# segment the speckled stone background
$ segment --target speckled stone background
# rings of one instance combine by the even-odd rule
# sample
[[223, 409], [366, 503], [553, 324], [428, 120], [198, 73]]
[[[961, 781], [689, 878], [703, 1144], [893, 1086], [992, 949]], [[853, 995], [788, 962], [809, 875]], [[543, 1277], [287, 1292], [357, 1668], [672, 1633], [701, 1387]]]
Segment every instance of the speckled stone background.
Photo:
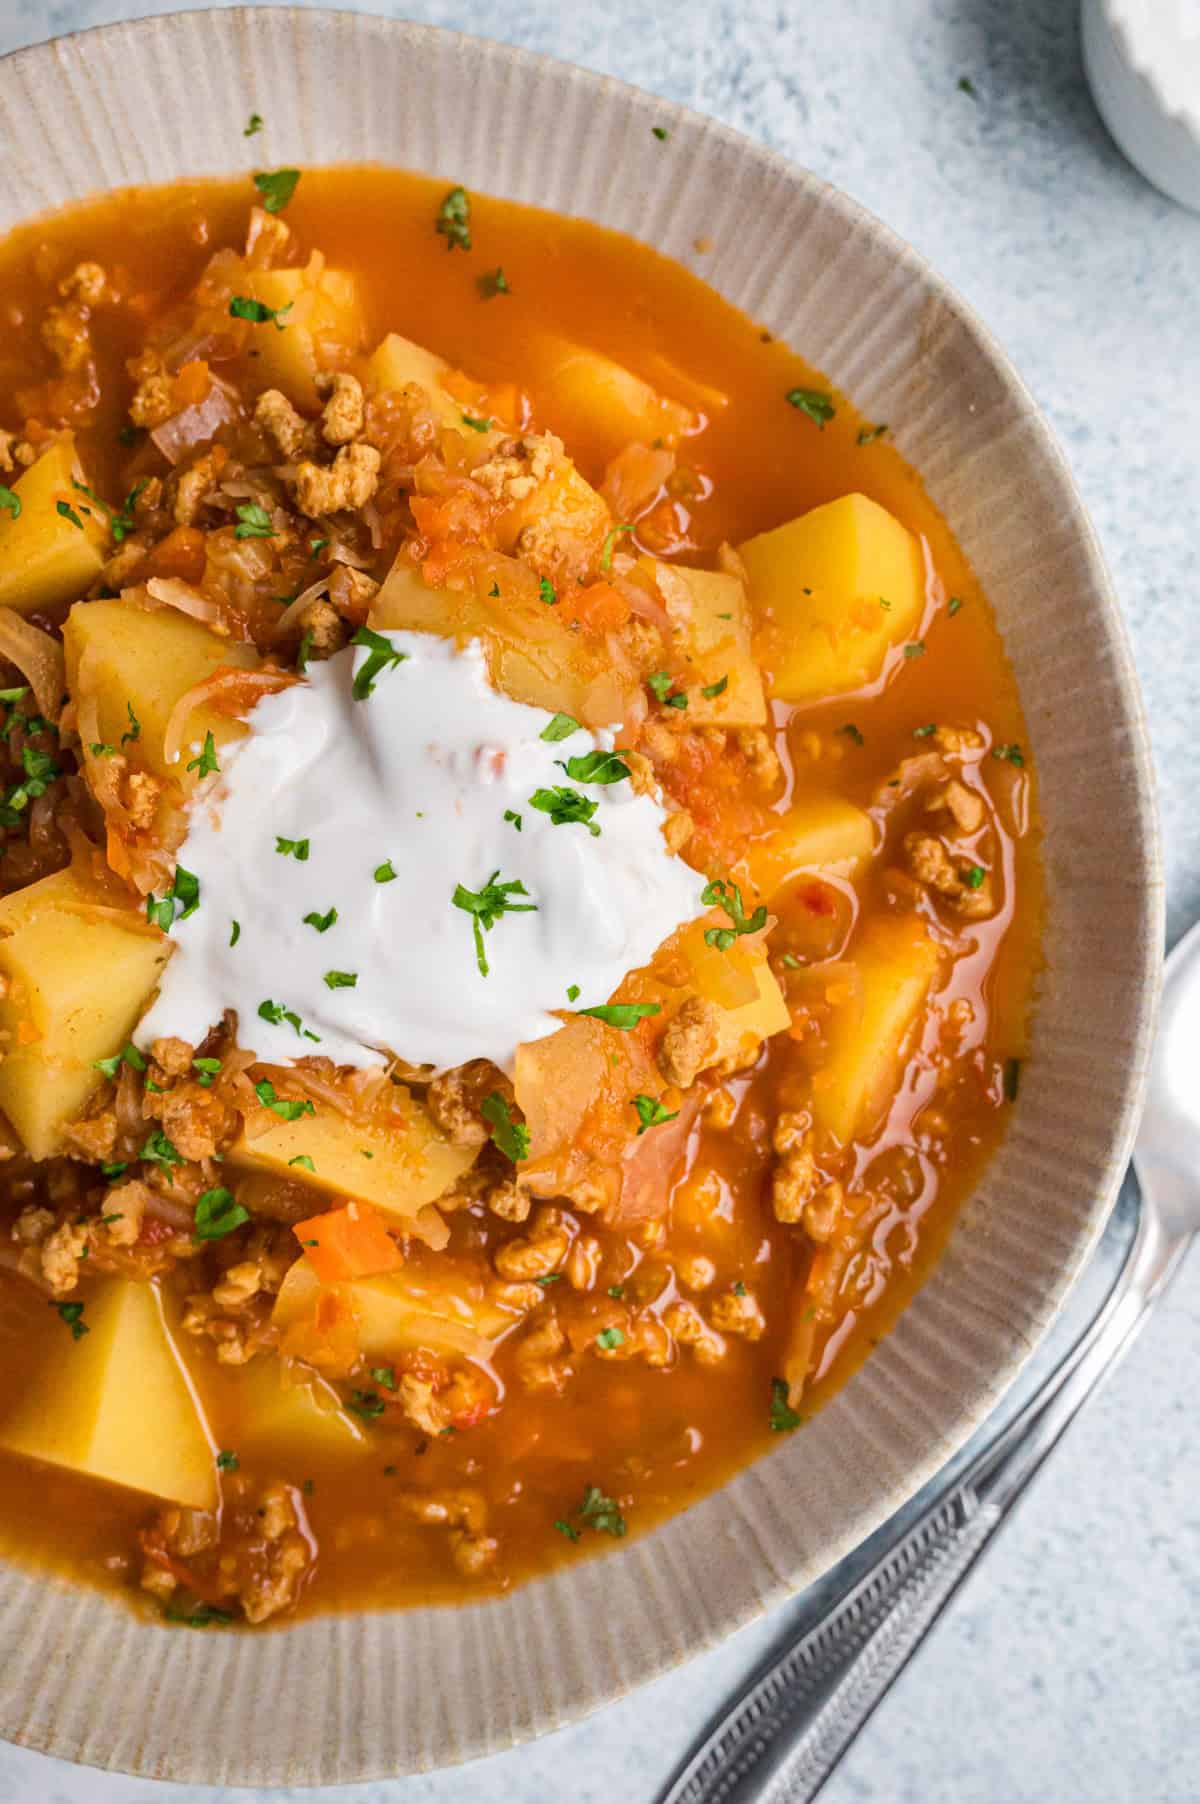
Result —
[[[1001, 338], [1059, 433], [1100, 533], [1129, 622], [1159, 767], [1172, 940], [1200, 913], [1200, 594], [1195, 541], [1200, 525], [1200, 222], [1159, 197], [1121, 160], [1095, 114], [1080, 71], [1075, 0], [711, 0], [579, 4], [577, 0], [428, 0], [423, 6], [374, 8], [512, 41], [622, 77], [718, 116], [832, 179], [888, 221], [954, 281]], [[1069, 1438], [967, 1588], [880, 1711], [824, 1794], [828, 1804], [1190, 1804], [1200, 1797], [1200, 1436], [1195, 1405], [1200, 1336], [1196, 1259], [1128, 1362]], [[649, 1804], [695, 1734], [783, 1626], [777, 1617], [578, 1727], [506, 1756], [427, 1778], [328, 1792], [333, 1804]], [[101, 1777], [0, 1746], [0, 1804], [208, 1804], [250, 1796]], [[170, 8], [167, 0], [0, 0], [0, 51], [89, 24]], [[287, 1793], [253, 1793], [255, 1804], [281, 1804]]]

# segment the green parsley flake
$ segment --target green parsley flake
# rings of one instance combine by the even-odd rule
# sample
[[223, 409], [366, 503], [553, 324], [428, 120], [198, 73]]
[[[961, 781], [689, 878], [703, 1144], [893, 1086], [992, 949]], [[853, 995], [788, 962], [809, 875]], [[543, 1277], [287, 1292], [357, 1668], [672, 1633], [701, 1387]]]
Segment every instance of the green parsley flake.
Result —
[[216, 1076], [221, 1071], [221, 1060], [210, 1057], [199, 1057], [192, 1060], [192, 1068], [197, 1073], [196, 1081], [202, 1088], [211, 1088]]
[[554, 1525], [555, 1529], [572, 1543], [578, 1543], [582, 1537], [582, 1532], [564, 1519], [555, 1519]]
[[387, 1365], [370, 1368], [369, 1374], [373, 1381], [388, 1390], [395, 1391], [397, 1387], [397, 1381], [394, 1367]]
[[482, 433], [491, 430], [492, 421], [488, 418], [478, 417], [470, 415], [464, 412], [461, 416], [462, 423], [470, 429]]
[[282, 856], [291, 856], [298, 862], [307, 862], [310, 854], [310, 842], [309, 838], [297, 839], [288, 838], [281, 836], [276, 836], [275, 847], [276, 853]]
[[706, 699], [714, 699], [723, 694], [728, 687], [729, 679], [727, 673], [717, 681], [701, 688], [701, 694]]
[[478, 970], [486, 978], [489, 969], [484, 948], [483, 932], [490, 931], [502, 914], [537, 911], [537, 903], [514, 903], [508, 899], [512, 895], [528, 896], [528, 892], [521, 881], [498, 882], [500, 874], [496, 869], [479, 892], [471, 891], [461, 884], [457, 884], [451, 899], [452, 905], [471, 915]]
[[385, 637], [365, 626], [358, 629], [352, 637], [351, 644], [368, 648], [371, 653], [356, 671], [353, 679], [352, 692], [355, 700], [364, 701], [374, 693], [377, 678], [386, 670], [397, 667], [408, 658], [408, 654], [395, 649]]
[[957, 596], [953, 596], [949, 598], [947, 610], [949, 616], [952, 617], [960, 611], [964, 604], [963, 599]]
[[968, 868], [963, 876], [969, 890], [976, 891], [982, 887], [986, 878], [986, 872], [982, 867], [975, 865]]
[[849, 739], [854, 745], [861, 746], [865, 744], [865, 737], [855, 723], [846, 723], [836, 729], [837, 733]]
[[242, 135], [247, 138], [256, 135], [263, 130], [265, 122], [262, 116], [256, 112], [252, 112]]
[[937, 727], [936, 723], [927, 723], [913, 730], [913, 736], [919, 738], [924, 738], [932, 736], [937, 731]]
[[666, 142], [669, 138], [670, 134], [667, 128], [656, 125], [651, 128], [652, 134], [655, 138], [661, 142]]
[[626, 1534], [626, 1523], [615, 1500], [605, 1496], [597, 1486], [587, 1486], [580, 1507], [576, 1513], [588, 1525], [600, 1532], [604, 1532], [621, 1539]]
[[539, 582], [539, 597], [542, 603], [548, 606], [555, 606], [558, 602], [558, 597], [555, 588], [548, 578], [542, 577]]
[[395, 881], [398, 875], [389, 859], [375, 867], [373, 874], [374, 881], [379, 884]]
[[618, 537], [622, 534], [633, 534], [634, 526], [628, 523], [622, 523], [614, 526], [607, 535], [603, 543], [600, 560], [600, 569], [606, 572], [611, 570], [614, 549]]
[[732, 924], [729, 928], [708, 928], [704, 934], [705, 943], [721, 951], [727, 951], [741, 935], [760, 931], [767, 923], [767, 907], [760, 904], [749, 917], [745, 916], [742, 895], [738, 885], [718, 879], [711, 882], [702, 890], [701, 901], [707, 906], [724, 908]]
[[647, 686], [658, 701], [664, 705], [680, 709], [686, 709], [688, 704], [686, 694], [681, 690], [673, 690], [671, 677], [666, 672], [654, 672], [646, 680]]
[[581, 992], [580, 986], [576, 984], [571, 984], [566, 991], [567, 1000], [572, 1003], [576, 1002]]
[[522, 814], [513, 810], [509, 809], [504, 812], [503, 818], [505, 822], [513, 825], [518, 832], [522, 831]]
[[657, 1003], [641, 1004], [636, 1003], [599, 1005], [577, 1011], [580, 1016], [596, 1019], [623, 1032], [632, 1031], [643, 1018], [654, 1016], [661, 1012], [661, 1005]]
[[923, 656], [926, 648], [923, 641], [916, 641], [905, 645], [903, 649], [904, 657], [911, 660]]
[[836, 412], [831, 396], [828, 392], [802, 387], [797, 387], [787, 391], [785, 398], [787, 402], [815, 423], [822, 431], [826, 422], [835, 417]]
[[1019, 744], [1013, 743], [1009, 743], [993, 746], [992, 755], [998, 760], [1007, 762], [1018, 768], [1023, 768], [1025, 764], [1025, 757]]
[[613, 1325], [600, 1331], [596, 1336], [596, 1344], [602, 1351], [612, 1351], [624, 1344], [625, 1336], [621, 1329]]
[[12, 490], [0, 484], [0, 508], [9, 512], [14, 521], [21, 516], [22, 504], [20, 497]]
[[63, 1323], [70, 1328], [73, 1341], [78, 1341], [90, 1331], [88, 1325], [82, 1319], [85, 1306], [83, 1302], [76, 1301], [56, 1302], [50, 1301], [49, 1306], [55, 1309]]
[[599, 837], [601, 830], [592, 819], [599, 805], [578, 791], [562, 785], [536, 789], [529, 798], [530, 806], [547, 814], [554, 825], [579, 824], [586, 826], [590, 836]]
[[288, 1161], [289, 1168], [298, 1167], [315, 1174], [316, 1169], [312, 1158], [306, 1154], [299, 1154]]
[[358, 980], [357, 973], [348, 972], [343, 970], [328, 970], [323, 975], [323, 980], [326, 986], [332, 990], [356, 988]]
[[255, 1085], [255, 1093], [261, 1103], [285, 1121], [292, 1122], [306, 1115], [315, 1115], [315, 1108], [311, 1099], [290, 1099], [278, 1097], [271, 1080], [263, 1079]]
[[623, 1300], [625, 1293], [624, 1285], [620, 1283], [607, 1287], [607, 1294], [615, 1300]]
[[315, 911], [311, 911], [303, 917], [303, 923], [311, 926], [320, 933], [325, 933], [335, 924], [338, 918], [338, 912], [336, 907], [331, 907], [325, 914], [319, 914]]
[[229, 942], [230, 947], [236, 945], [240, 937], [241, 931], [240, 923], [236, 920], [231, 920], [231, 930]]
[[239, 1458], [236, 1452], [221, 1449], [216, 1456], [216, 1465], [219, 1471], [238, 1471], [240, 1463]]
[[499, 1092], [492, 1092], [481, 1102], [480, 1111], [485, 1120], [490, 1123], [490, 1137], [500, 1152], [514, 1164], [529, 1157], [530, 1148], [530, 1131], [524, 1123], [513, 1120], [507, 1101]]
[[796, 1428], [802, 1424], [804, 1418], [789, 1407], [788, 1400], [788, 1385], [783, 1378], [773, 1378], [771, 1382], [771, 1397], [769, 1417], [769, 1427], [772, 1432], [786, 1432]]
[[478, 278], [477, 287], [481, 296], [486, 300], [511, 293], [511, 289], [504, 271], [502, 267], [497, 267], [494, 271], [488, 272]]
[[630, 777], [630, 769], [614, 751], [594, 750], [585, 754], [568, 758], [561, 766], [567, 775], [576, 781], [601, 786], [607, 786]]
[[631, 1101], [639, 1119], [638, 1137], [652, 1127], [665, 1124], [677, 1118], [679, 1111], [668, 1112], [659, 1100], [645, 1094], [636, 1094]]
[[259, 1017], [272, 1024], [278, 1025], [285, 1021], [292, 1026], [298, 1037], [302, 1037], [314, 1042], [319, 1042], [320, 1036], [313, 1032], [304, 1028], [300, 1018], [296, 1012], [286, 1008], [284, 1004], [265, 999], [259, 1006], [257, 1012]]
[[182, 1166], [185, 1161], [169, 1138], [160, 1130], [156, 1130], [147, 1139], [143, 1145], [138, 1156], [143, 1161], [158, 1166], [169, 1184], [173, 1184], [173, 1170]]
[[294, 302], [290, 302], [280, 308], [273, 308], [252, 297], [236, 295], [231, 298], [228, 309], [230, 316], [255, 324], [272, 323], [279, 332], [285, 329], [284, 316], [291, 311]]
[[973, 81], [965, 75], [959, 78], [956, 84], [957, 90], [974, 100], [978, 100], [978, 92]]
[[140, 739], [141, 731], [141, 725], [133, 709], [131, 702], [127, 701], [127, 715], [130, 725], [128, 731], [122, 735], [120, 743], [123, 745], [128, 742], [136, 742]]
[[234, 536], [238, 540], [270, 538], [274, 536], [274, 527], [271, 517], [260, 504], [252, 502], [239, 505], [234, 512], [238, 522]]
[[220, 767], [216, 754], [213, 734], [210, 729], [206, 734], [202, 750], [198, 756], [186, 765], [188, 772], [195, 770], [200, 778], [219, 773]]
[[889, 432], [889, 427], [886, 423], [861, 429], [857, 435], [857, 445], [861, 447], [869, 445], [877, 441]]
[[470, 228], [470, 200], [465, 188], [456, 186], [448, 191], [440, 207], [435, 224], [435, 230], [446, 238], [448, 250], [458, 248], [468, 252], [472, 247]]
[[300, 172], [292, 167], [275, 171], [255, 174], [253, 178], [254, 184], [261, 197], [264, 210], [272, 214], [280, 213], [291, 201], [300, 177]]
[[556, 713], [539, 735], [542, 740], [552, 743], [559, 742], [580, 729], [580, 723], [567, 713]]
[[60, 500], [56, 502], [56, 513], [61, 517], [66, 519], [78, 529], [83, 531], [83, 524], [77, 512], [66, 501]]
[[[172, 886], [160, 899], [150, 892], [146, 900], [146, 919], [165, 932], [170, 931], [176, 920], [184, 920], [196, 912], [200, 904], [200, 885], [197, 877], [178, 864]], [[176, 907], [181, 911], [176, 915]]]

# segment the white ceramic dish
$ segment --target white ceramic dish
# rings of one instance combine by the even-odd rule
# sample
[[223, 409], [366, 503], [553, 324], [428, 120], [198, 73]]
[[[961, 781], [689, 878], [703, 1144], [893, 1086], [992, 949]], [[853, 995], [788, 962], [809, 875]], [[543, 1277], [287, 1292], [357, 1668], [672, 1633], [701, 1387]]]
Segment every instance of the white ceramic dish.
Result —
[[[604, 79], [496, 45], [360, 15], [259, 9], [190, 14], [101, 29], [10, 56], [0, 82], [0, 142], [7, 143], [0, 227], [99, 188], [270, 164], [372, 159], [439, 172], [459, 182], [623, 228], [697, 269], [731, 300], [799, 347], [872, 417], [888, 419], [991, 593], [1023, 692], [1044, 806], [1049, 918], [1034, 1040], [1011, 1130], [932, 1280], [867, 1366], [802, 1434], [658, 1532], [496, 1601], [451, 1611], [327, 1618], [264, 1634], [185, 1633], [139, 1619], [110, 1599], [0, 1568], [0, 1734], [58, 1755], [139, 1774], [215, 1784], [317, 1784], [404, 1773], [499, 1749], [584, 1713], [701, 1649], [809, 1581], [860, 1539], [939, 1466], [995, 1402], [1050, 1321], [1100, 1229], [1131, 1142], [1150, 1032], [1162, 933], [1154, 803], [1145, 737], [1123, 631], [1095, 541], [1064, 464], [1024, 388], [980, 323], [916, 255], [846, 197], [721, 126]], [[269, 136], [244, 141], [241, 127], [254, 107], [269, 115]], [[701, 260], [692, 248], [702, 234], [715, 248]], [[650, 128], [670, 126], [669, 154]]]
[[1096, 104], [1117, 145], [1140, 172], [1164, 193], [1191, 209], [1200, 211], [1200, 0], [1082, 0], [1082, 44], [1085, 67]]

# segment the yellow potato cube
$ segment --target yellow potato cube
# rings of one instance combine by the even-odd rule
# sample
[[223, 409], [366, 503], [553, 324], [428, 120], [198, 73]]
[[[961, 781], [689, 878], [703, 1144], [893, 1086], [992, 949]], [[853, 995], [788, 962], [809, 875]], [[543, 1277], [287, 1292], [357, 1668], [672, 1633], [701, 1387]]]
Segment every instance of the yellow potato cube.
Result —
[[606, 461], [632, 441], [651, 444], [656, 439], [671, 447], [697, 423], [690, 408], [659, 394], [649, 383], [607, 356], [565, 339], [549, 337], [537, 347], [536, 388], [539, 417], [569, 444], [578, 446], [599, 461]]
[[[229, 1151], [230, 1163], [304, 1182], [325, 1193], [369, 1202], [390, 1218], [390, 1226], [402, 1222], [431, 1244], [445, 1245], [446, 1227], [428, 1206], [453, 1185], [473, 1163], [478, 1148], [454, 1145], [439, 1132], [425, 1108], [402, 1087], [396, 1086], [387, 1118], [365, 1127], [318, 1105], [315, 1114], [286, 1122], [265, 1109]], [[313, 1170], [294, 1162], [299, 1158], [311, 1159]]]
[[451, 365], [434, 353], [396, 333], [389, 333], [368, 360], [366, 373], [371, 383], [380, 391], [397, 391], [415, 383], [427, 393], [434, 412], [444, 424], [465, 432], [469, 429], [463, 427], [463, 405], [442, 386], [442, 378], [450, 372]]
[[[95, 582], [101, 571], [110, 535], [106, 516], [98, 505], [73, 485], [84, 480], [71, 436], [55, 442], [11, 487], [20, 504], [19, 514], [0, 510], [0, 604], [23, 613], [53, 607], [78, 597]], [[58, 510], [59, 502], [71, 510], [79, 524]]]
[[759, 625], [754, 650], [767, 671], [771, 696], [798, 703], [861, 687], [878, 677], [889, 649], [910, 638], [918, 628], [924, 606], [925, 576], [921, 550], [915, 538], [888, 512], [866, 496], [852, 493], [751, 539], [738, 548], [747, 572], [751, 599]]
[[[243, 1442], [252, 1443], [256, 1455], [263, 1453], [283, 1459], [301, 1459], [307, 1454], [342, 1454], [356, 1447], [366, 1450], [367, 1436], [361, 1424], [345, 1409], [336, 1389], [310, 1369], [292, 1366], [274, 1357], [259, 1357], [230, 1374], [229, 1382], [209, 1405], [212, 1428], [220, 1445], [237, 1449]], [[232, 1408], [223, 1409], [227, 1391]]]
[[308, 269], [283, 269], [253, 272], [245, 278], [244, 293], [276, 311], [287, 308], [278, 328], [271, 322], [253, 326], [245, 354], [261, 388], [279, 387], [297, 407], [312, 410], [320, 403], [314, 380], [319, 371], [334, 367], [361, 348], [365, 326], [356, 278], [345, 270], [325, 269], [315, 279]]
[[59, 1338], [47, 1337], [44, 1351], [18, 1401], [0, 1424], [0, 1448], [195, 1509], [213, 1509], [217, 1499], [215, 1458], [209, 1434], [164, 1322], [156, 1285], [112, 1278], [87, 1294], [77, 1326], [87, 1330], [76, 1339], [65, 1322]]
[[[187, 795], [200, 778], [185, 767], [211, 730], [217, 750], [246, 734], [245, 724], [206, 706], [197, 707], [184, 731], [184, 750], [174, 764], [168, 764], [163, 747], [166, 729], [179, 698], [222, 666], [252, 668], [259, 662], [255, 647], [220, 637], [203, 625], [171, 609], [148, 611], [111, 599], [76, 604], [69, 615], [63, 633], [71, 695], [80, 703], [94, 697], [97, 704], [99, 742], [115, 746], [134, 763], [163, 777], [172, 776]], [[131, 739], [130, 708], [141, 728], [136, 739]]]
[[825, 1060], [814, 1078], [811, 1105], [814, 1124], [845, 1144], [877, 1130], [895, 1093], [905, 1055], [910, 1046], [940, 961], [937, 947], [917, 915], [876, 918], [866, 926], [850, 959], [856, 973], [854, 997], [837, 1005], [827, 1035]]
[[514, 1324], [515, 1314], [487, 1300], [475, 1264], [442, 1255], [429, 1271], [411, 1263], [395, 1273], [324, 1287], [304, 1257], [291, 1267], [276, 1299], [272, 1320], [283, 1336], [284, 1349], [304, 1358], [320, 1299], [335, 1296], [355, 1320], [357, 1345], [368, 1358], [392, 1358], [421, 1347], [446, 1357], [486, 1358], [496, 1339]]
[[576, 579], [593, 572], [613, 523], [608, 507], [596, 490], [586, 481], [570, 459], [562, 459], [556, 470], [527, 496], [512, 503], [496, 522], [497, 546], [506, 553], [515, 553], [520, 539], [523, 549], [530, 548], [538, 568], [538, 552], [549, 552], [550, 560]]
[[[738, 576], [658, 563], [652, 565], [658, 589], [674, 619], [687, 622], [680, 628], [686, 647], [685, 684], [688, 701], [687, 721], [694, 726], [709, 724], [737, 728], [764, 725], [767, 715], [761, 674], [752, 652], [750, 614], [744, 587]], [[705, 688], [719, 689], [719, 693], [706, 697]]]
[[758, 1043], [790, 1027], [791, 1017], [778, 982], [766, 961], [765, 952], [763, 958], [753, 964], [751, 973], [755, 988], [754, 996], [742, 1005], [722, 1010], [719, 1022], [717, 1050], [711, 1062], [718, 1065], [728, 1059], [741, 1059], [753, 1053]]
[[157, 982], [171, 947], [132, 907], [126, 919], [114, 918], [112, 898], [68, 868], [0, 900], [0, 973], [6, 982], [0, 1010], [4, 1052], [0, 1065], [0, 1105], [33, 1158], [45, 1159], [59, 1150], [64, 1126], [77, 1117], [101, 1078], [94, 1061], [116, 1055], [127, 1041]]
[[805, 797], [779, 818], [779, 823], [770, 833], [751, 841], [732, 873], [734, 878], [768, 901], [796, 874], [807, 869], [851, 877], [864, 867], [874, 851], [875, 830], [869, 814], [838, 795]]

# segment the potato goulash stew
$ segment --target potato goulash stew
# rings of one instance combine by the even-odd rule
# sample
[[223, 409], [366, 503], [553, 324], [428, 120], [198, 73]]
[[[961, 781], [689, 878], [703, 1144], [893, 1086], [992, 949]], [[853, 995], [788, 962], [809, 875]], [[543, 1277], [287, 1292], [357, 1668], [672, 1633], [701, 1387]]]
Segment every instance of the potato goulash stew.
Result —
[[802, 1424], [886, 1330], [932, 1264], [1014, 1101], [1039, 927], [1036, 815], [1020, 705], [992, 618], [961, 556], [888, 434], [691, 274], [616, 234], [393, 171], [344, 168], [125, 192], [18, 230], [0, 246], [0, 1159], [0, 1552], [116, 1588], [181, 1625], [258, 1624], [303, 1610], [470, 1599], [608, 1546], [690, 1503]]

